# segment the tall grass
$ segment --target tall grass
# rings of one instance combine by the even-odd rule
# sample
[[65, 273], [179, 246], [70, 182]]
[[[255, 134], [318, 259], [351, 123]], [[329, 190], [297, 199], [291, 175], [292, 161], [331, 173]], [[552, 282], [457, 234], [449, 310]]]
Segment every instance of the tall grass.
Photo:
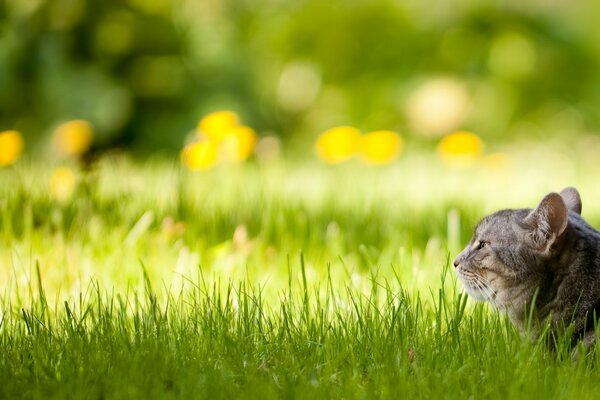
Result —
[[[278, 301], [266, 302], [262, 288], [246, 281], [209, 284], [200, 277], [177, 294], [167, 293], [167, 302], [161, 303], [147, 278], [144, 292], [115, 295], [92, 283], [79, 299], [54, 306], [48, 304], [41, 281], [37, 281], [38, 300], [27, 307], [7, 309], [3, 316], [0, 339], [3, 351], [0, 360], [1, 393], [3, 398], [160, 398], [297, 397], [466, 398], [548, 398], [593, 397], [598, 374], [593, 358], [574, 361], [548, 349], [541, 342], [525, 341], [503, 317], [480, 306], [467, 308], [465, 296], [443, 282], [438, 291], [428, 293], [410, 292], [398, 281], [371, 279], [371, 290], [365, 294], [339, 282], [324, 281], [324, 299], [320, 295], [320, 290], [305, 283], [293, 284], [281, 292]], [[446, 268], [441, 279], [451, 279]]]
[[[151, 162], [143, 167], [126, 162], [104, 160], [93, 170], [81, 171], [79, 185], [71, 200], [62, 204], [47, 196], [47, 170], [34, 164], [0, 172], [1, 223], [0, 228], [0, 398], [552, 398], [596, 398], [598, 352], [573, 360], [566, 345], [550, 351], [542, 340], [526, 339], [500, 314], [485, 305], [471, 303], [460, 290], [449, 262], [460, 244], [465, 243], [476, 220], [501, 201], [508, 206], [533, 206], [550, 181], [531, 183], [529, 174], [509, 177], [479, 171], [449, 172], [433, 166], [423, 171], [417, 159], [389, 168], [368, 171], [352, 166], [329, 169], [319, 166], [249, 166], [191, 176], [164, 162]], [[562, 173], [553, 188], [580, 183], [586, 212], [586, 193], [594, 190], [587, 180]], [[162, 226], [166, 218], [185, 222], [185, 231], [173, 234]], [[495, 186], [505, 179], [511, 179], [521, 195]], [[587, 215], [594, 222], [598, 215], [592, 203]]]

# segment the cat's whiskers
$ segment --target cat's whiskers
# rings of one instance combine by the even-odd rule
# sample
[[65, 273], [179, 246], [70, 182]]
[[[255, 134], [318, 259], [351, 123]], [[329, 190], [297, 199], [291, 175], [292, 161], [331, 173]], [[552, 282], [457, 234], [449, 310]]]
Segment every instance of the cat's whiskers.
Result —
[[496, 293], [491, 286], [489, 281], [481, 276], [477, 276], [477, 278], [485, 294], [489, 301], [493, 301], [496, 296]]
[[463, 270], [458, 270], [459, 277], [460, 277], [467, 292], [477, 297], [481, 300], [493, 301], [496, 296], [496, 291], [492, 288], [487, 280], [481, 276], [471, 271]]
[[476, 275], [474, 275], [474, 277], [479, 289], [483, 292], [488, 301], [492, 301], [496, 298], [496, 293], [493, 289], [484, 278]]

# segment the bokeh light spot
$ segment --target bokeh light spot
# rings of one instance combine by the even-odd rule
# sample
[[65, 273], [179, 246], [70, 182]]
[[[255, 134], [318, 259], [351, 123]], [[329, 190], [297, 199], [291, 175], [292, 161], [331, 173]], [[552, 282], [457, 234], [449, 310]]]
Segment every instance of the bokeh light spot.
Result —
[[303, 111], [313, 104], [319, 93], [321, 86], [321, 76], [320, 72], [316, 66], [309, 62], [302, 62], [298, 61], [287, 64], [281, 74], [277, 91], [277, 98], [280, 105], [285, 109], [289, 111], [296, 112]]
[[408, 100], [406, 112], [409, 120], [411, 124], [418, 133], [427, 136], [439, 136], [458, 127], [469, 116], [471, 109], [471, 98], [465, 86], [461, 82], [451, 79], [436, 79], [427, 82], [420, 86], [416, 90]]
[[489, 66], [492, 72], [498, 75], [510, 78], [516, 78], [530, 74], [534, 70], [537, 59], [537, 54], [535, 46], [531, 40], [520, 33], [512, 32], [503, 34], [496, 38], [491, 46], [489, 58]]
[[95, 35], [95, 46], [102, 52], [111, 55], [117, 55], [126, 54], [131, 51], [134, 41], [134, 17], [128, 13], [119, 12], [110, 14], [99, 21], [96, 28]]
[[255, 152], [257, 160], [261, 162], [272, 162], [276, 160], [280, 157], [281, 151], [281, 143], [280, 139], [274, 136], [267, 136], [260, 139], [256, 145]]

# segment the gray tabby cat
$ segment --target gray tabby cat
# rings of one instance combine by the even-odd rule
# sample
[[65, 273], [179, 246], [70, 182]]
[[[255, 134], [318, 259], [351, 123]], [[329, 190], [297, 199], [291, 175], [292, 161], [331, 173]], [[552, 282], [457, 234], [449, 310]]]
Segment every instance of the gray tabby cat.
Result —
[[477, 226], [470, 242], [454, 261], [457, 274], [469, 295], [478, 300], [487, 300], [497, 308], [507, 313], [514, 324], [523, 330], [527, 320], [526, 310], [530, 309], [535, 295], [534, 312], [535, 321], [539, 323], [549, 321], [551, 333], [557, 333], [569, 326], [573, 329], [573, 340], [582, 339], [589, 345], [595, 340], [594, 319], [596, 312], [600, 318], [600, 233], [585, 222], [581, 216], [581, 201], [578, 191], [573, 188], [566, 188], [560, 194], [552, 193], [546, 195], [535, 209], [501, 210], [484, 218]]

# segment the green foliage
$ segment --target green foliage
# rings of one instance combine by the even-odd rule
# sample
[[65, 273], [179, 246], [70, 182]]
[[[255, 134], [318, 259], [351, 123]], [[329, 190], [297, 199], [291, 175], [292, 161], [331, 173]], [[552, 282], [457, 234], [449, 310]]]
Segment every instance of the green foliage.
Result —
[[[542, 342], [525, 341], [506, 320], [479, 307], [465, 311], [466, 297], [443, 284], [430, 302], [417, 294], [409, 294], [399, 281], [380, 281], [374, 275], [370, 291], [363, 294], [328, 279], [323, 300], [311, 286], [292, 284], [283, 292], [276, 306], [265, 301], [261, 288], [246, 282], [208, 285], [200, 278], [179, 294], [169, 293], [167, 303], [161, 304], [147, 279], [144, 294], [133, 293], [123, 296], [105, 293], [94, 283], [78, 301], [64, 303], [50, 310], [39, 279], [37, 301], [30, 306], [4, 314], [0, 338], [4, 350], [1, 357], [0, 375], [5, 383], [0, 390], [3, 397], [38, 398], [191, 398], [223, 398], [232, 397], [268, 398], [291, 397], [362, 398], [367, 397], [396, 398], [400, 395], [412, 398], [516, 397], [523, 398], [567, 398], [590, 395], [598, 376], [594, 359], [581, 358], [575, 362], [563, 354], [550, 352]], [[446, 280], [447, 268], [441, 277]]]
[[205, 113], [219, 109], [233, 109], [260, 132], [271, 132], [283, 137], [312, 138], [323, 130], [337, 124], [351, 124], [365, 130], [395, 129], [408, 134], [416, 133], [405, 105], [420, 84], [438, 76], [451, 77], [465, 84], [474, 105], [469, 117], [453, 128], [472, 129], [485, 139], [523, 136], [539, 139], [554, 135], [582, 134], [598, 126], [600, 98], [595, 89], [600, 79], [596, 1], [586, 0], [575, 4], [511, 1], [500, 3], [460, 1], [437, 4], [414, 1], [252, 1], [140, 0], [118, 1], [32, 1], [6, 0], [0, 7], [0, 129], [13, 128], [24, 132], [29, 142], [43, 138], [61, 120], [80, 118], [91, 120], [98, 132], [97, 148], [124, 146], [140, 149], [179, 149], [185, 136]]

